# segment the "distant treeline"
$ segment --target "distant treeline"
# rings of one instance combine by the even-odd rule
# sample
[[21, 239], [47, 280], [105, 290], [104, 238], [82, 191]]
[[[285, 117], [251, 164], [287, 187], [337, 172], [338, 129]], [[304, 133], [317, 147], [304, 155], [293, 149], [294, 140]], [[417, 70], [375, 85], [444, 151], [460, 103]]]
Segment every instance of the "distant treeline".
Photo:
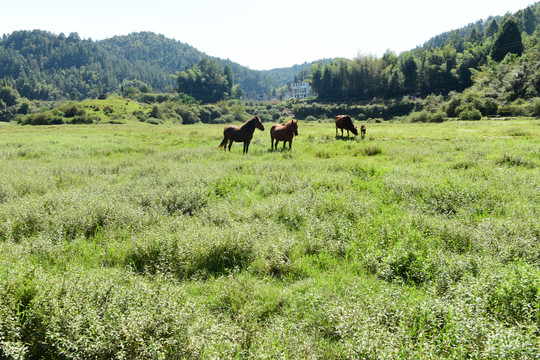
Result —
[[270, 94], [275, 89], [283, 84], [273, 79], [283, 80], [293, 78], [299, 70], [309, 66], [308, 64], [293, 68], [268, 71], [256, 71], [227, 60], [212, 58], [188, 45], [150, 32], [135, 33], [99, 41], [88, 39], [81, 39], [77, 33], [55, 35], [47, 31], [35, 30], [31, 31], [17, 31], [0, 38], [0, 80], [4, 85], [12, 87], [23, 97], [33, 100], [51, 100], [96, 98], [103, 94], [119, 91], [125, 82], [137, 81], [145, 84], [150, 90], [158, 92], [174, 92], [176, 84], [173, 76], [205, 59], [214, 59], [221, 68], [230, 67], [234, 75], [235, 82], [246, 97], [255, 98]]
[[508, 54], [525, 55], [520, 61], [528, 65], [521, 68], [522, 73], [516, 74], [522, 83], [513, 84], [515, 93], [524, 93], [528, 98], [537, 96], [540, 91], [540, 83], [536, 83], [531, 87], [523, 90], [523, 79], [529, 78], [540, 79], [536, 57], [540, 44], [540, 2], [512, 15], [508, 14], [501, 18], [491, 18], [433, 38], [422, 47], [397, 55], [389, 50], [380, 58], [373, 56], [360, 56], [352, 60], [340, 59], [324, 64], [314, 64], [309, 71], [313, 88], [318, 94], [318, 101], [354, 101], [371, 100], [375, 98], [393, 98], [405, 95], [420, 96], [424, 97], [430, 94], [447, 94], [453, 91], [461, 92], [473, 85], [473, 80], [478, 78], [481, 71], [496, 67]]

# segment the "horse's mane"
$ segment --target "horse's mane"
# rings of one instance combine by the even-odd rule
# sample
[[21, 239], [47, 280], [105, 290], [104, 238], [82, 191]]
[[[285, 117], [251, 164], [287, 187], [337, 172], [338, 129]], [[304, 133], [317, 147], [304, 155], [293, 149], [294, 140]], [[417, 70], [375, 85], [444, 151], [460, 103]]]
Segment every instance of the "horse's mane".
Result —
[[261, 121], [260, 117], [256, 115], [257, 116], [253, 116], [241, 125], [240, 128], [251, 127], [254, 123], [256, 120]]

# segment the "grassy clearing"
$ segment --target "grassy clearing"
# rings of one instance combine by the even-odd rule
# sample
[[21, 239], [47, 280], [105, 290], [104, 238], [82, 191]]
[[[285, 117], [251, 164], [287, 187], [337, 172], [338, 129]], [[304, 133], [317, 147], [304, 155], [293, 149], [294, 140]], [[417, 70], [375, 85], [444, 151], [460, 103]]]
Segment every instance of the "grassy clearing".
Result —
[[269, 132], [256, 132], [248, 155], [241, 155], [242, 144], [234, 144], [232, 153], [217, 150], [224, 126], [115, 125], [26, 127], [3, 125], [0, 137], [0, 185], [0, 358], [437, 358], [534, 358], [540, 356], [540, 140], [539, 120], [520, 119], [508, 121], [448, 122], [437, 124], [368, 124], [366, 139], [336, 137], [331, 123], [301, 123], [291, 151], [271, 152]]

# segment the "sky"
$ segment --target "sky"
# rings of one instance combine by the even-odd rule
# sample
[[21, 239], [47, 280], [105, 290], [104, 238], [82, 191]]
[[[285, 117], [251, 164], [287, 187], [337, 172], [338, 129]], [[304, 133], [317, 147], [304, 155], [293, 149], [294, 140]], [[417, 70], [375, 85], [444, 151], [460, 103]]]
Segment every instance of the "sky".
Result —
[[432, 37], [489, 17], [511, 13], [533, 4], [535, 0], [356, 0], [191, 0], [164, 1], [160, 0], [129, 1], [97, 0], [81, 2], [70, 0], [25, 0], [2, 3], [0, 14], [0, 34], [9, 34], [14, 31], [40, 29], [56, 34], [77, 32], [81, 38], [97, 40], [143, 31], [151, 31], [188, 44], [211, 56], [228, 59], [255, 70], [265, 70], [292, 66], [325, 58], [343, 57], [351, 59], [361, 55], [374, 55], [380, 57], [388, 50], [398, 54], [421, 45]]

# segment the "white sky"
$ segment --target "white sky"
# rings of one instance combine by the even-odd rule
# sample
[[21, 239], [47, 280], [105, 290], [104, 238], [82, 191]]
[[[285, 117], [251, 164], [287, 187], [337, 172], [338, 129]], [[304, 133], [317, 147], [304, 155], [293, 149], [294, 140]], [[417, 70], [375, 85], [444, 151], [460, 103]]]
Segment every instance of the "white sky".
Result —
[[0, 11], [0, 34], [8, 34], [14, 31], [39, 29], [49, 31], [55, 34], [77, 32], [80, 37], [96, 40], [142, 31], [152, 31], [188, 44], [209, 55], [231, 60], [252, 69], [261, 70], [284, 67], [325, 58], [343, 57], [352, 59], [360, 54], [371, 54], [379, 56], [389, 49], [397, 53], [411, 49], [437, 35], [489, 17], [514, 12], [533, 4], [535, 0], [347, 0], [273, 0], [269, 1], [249, 0], [130, 0], [93, 0], [81, 2], [70, 0], [20, 0], [3, 2]]

